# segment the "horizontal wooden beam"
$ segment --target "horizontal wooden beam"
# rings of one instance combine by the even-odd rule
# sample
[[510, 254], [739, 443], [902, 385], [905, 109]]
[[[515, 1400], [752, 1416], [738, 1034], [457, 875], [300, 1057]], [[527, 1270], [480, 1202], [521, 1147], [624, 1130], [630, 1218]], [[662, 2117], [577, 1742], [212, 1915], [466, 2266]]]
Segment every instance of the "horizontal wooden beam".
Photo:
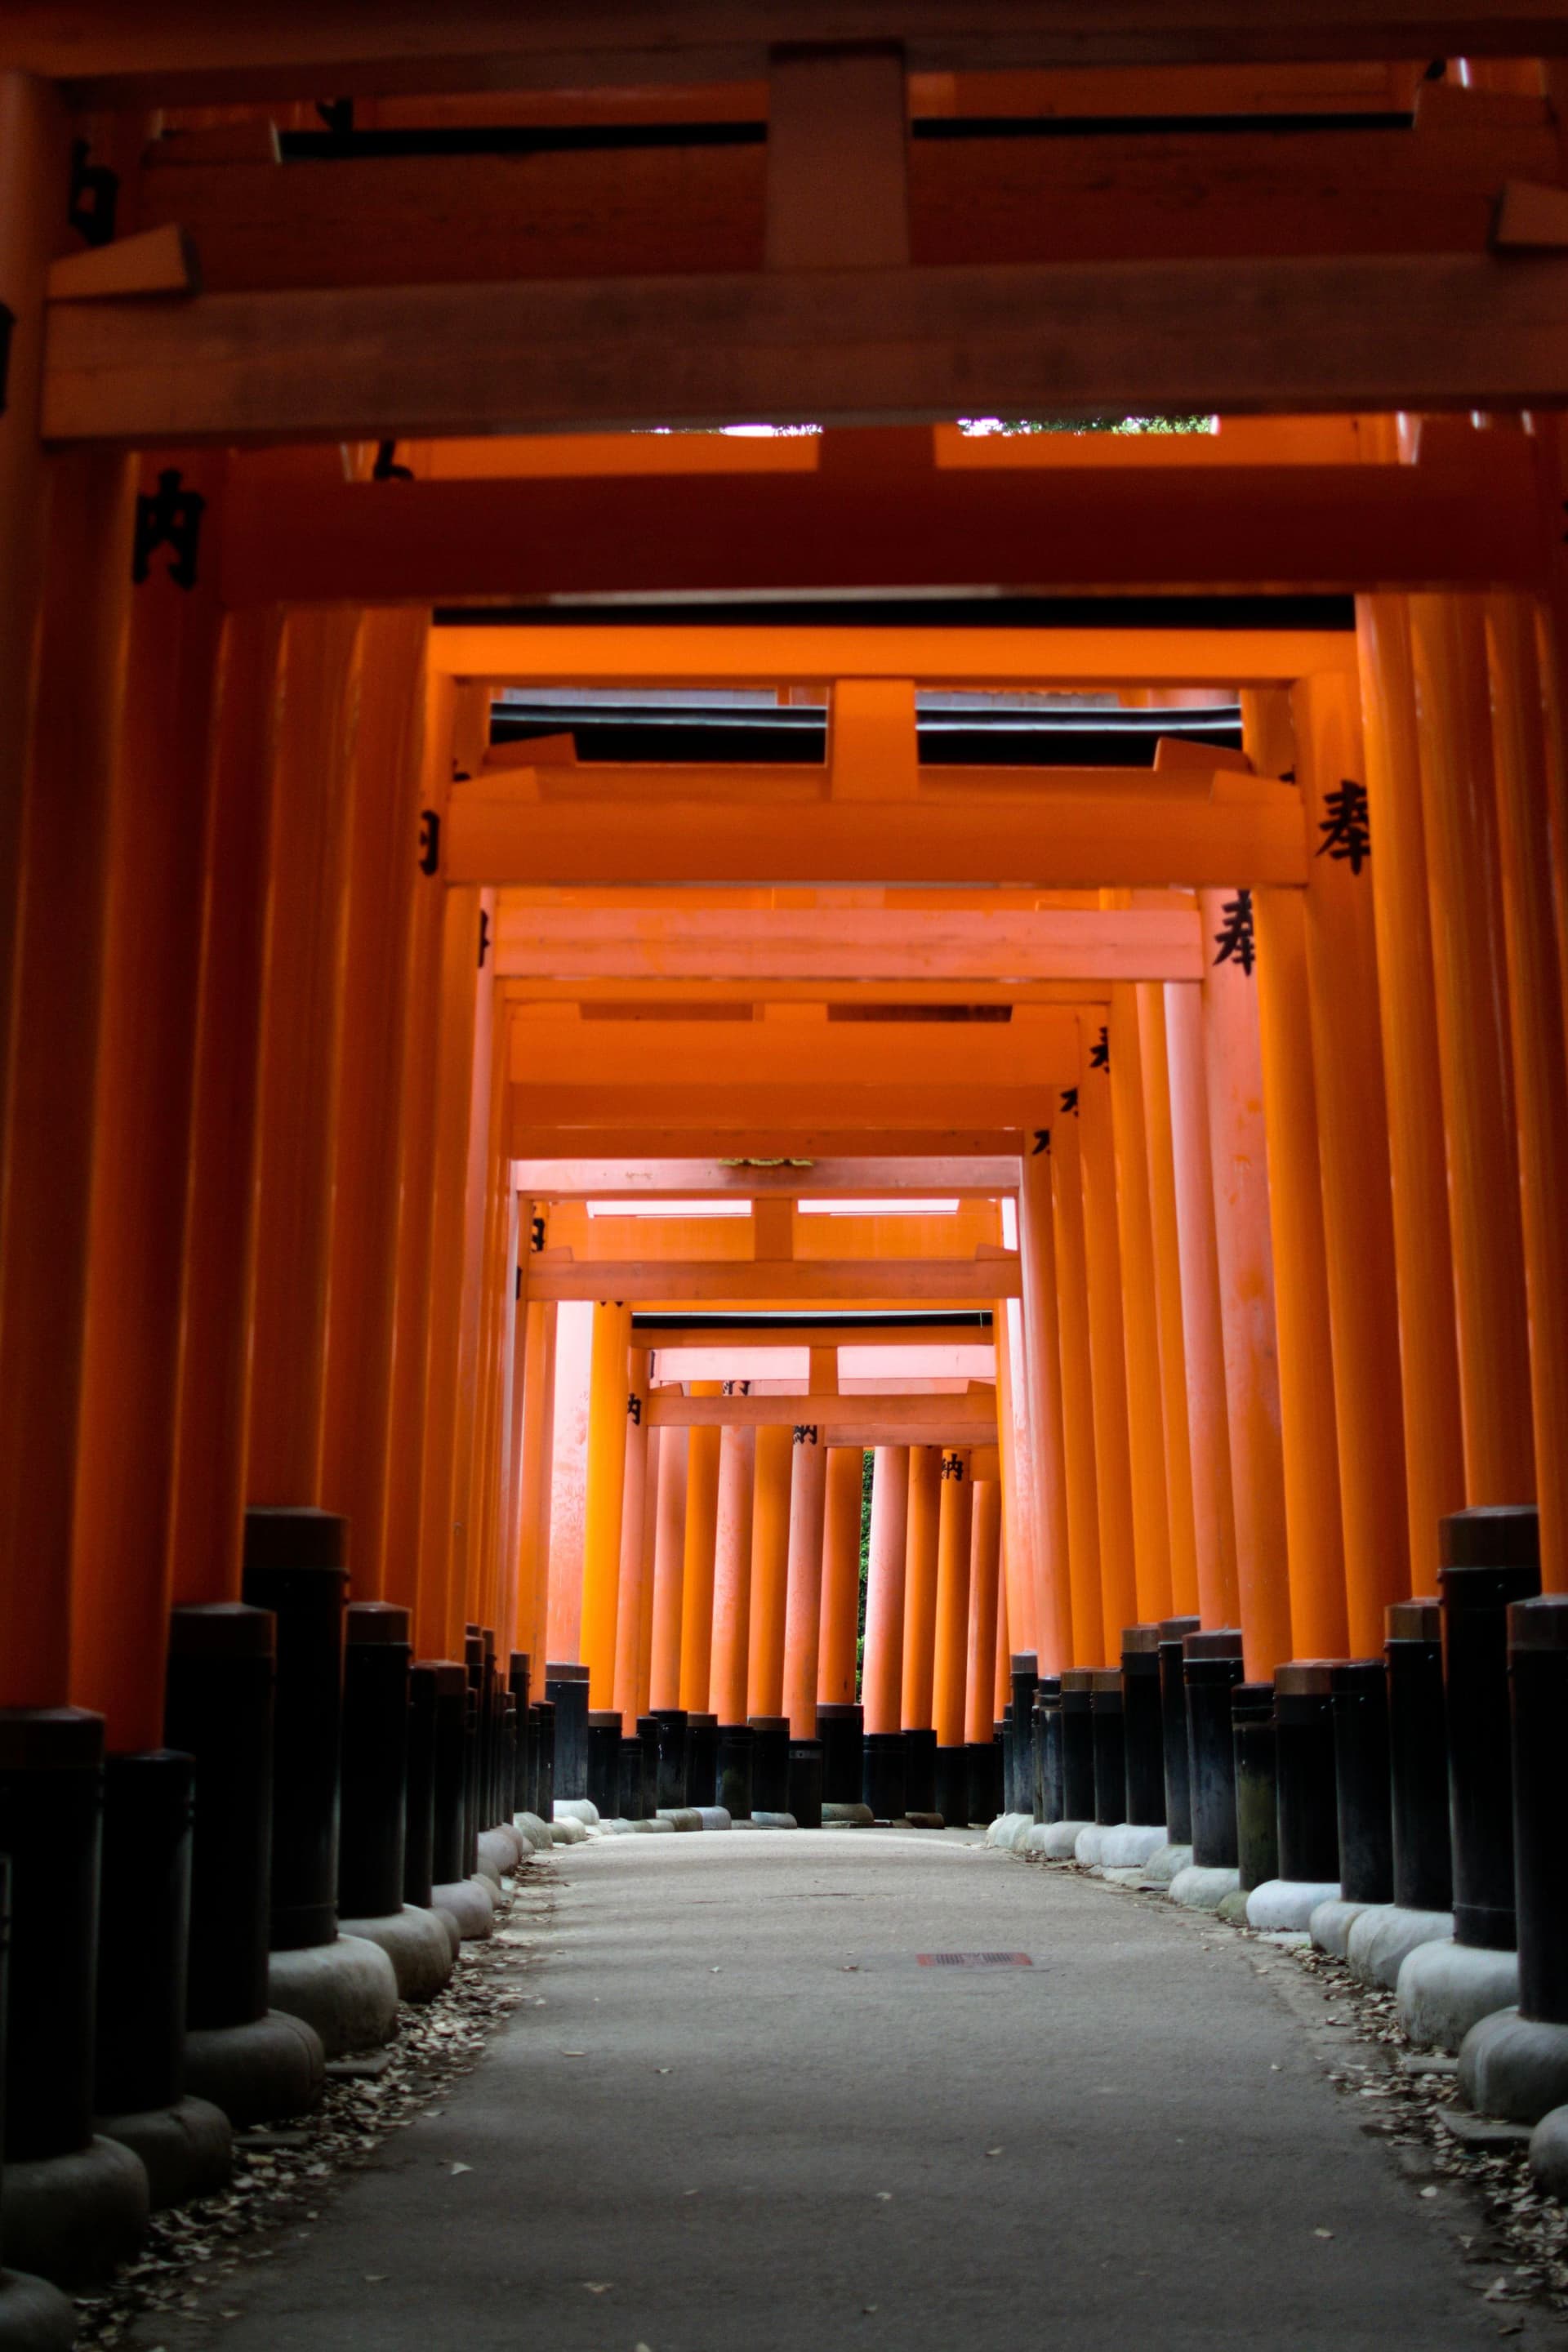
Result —
[[1355, 673], [1355, 643], [1350, 631], [1121, 628], [1108, 605], [1106, 627], [1064, 629], [986, 626], [982, 605], [973, 627], [870, 626], [750, 626], [716, 620], [713, 625], [458, 625], [435, 628], [427, 644], [432, 673], [505, 686], [827, 686], [839, 679], [886, 677], [950, 687], [1103, 687], [1288, 685], [1319, 672]]
[[786, 1126], [775, 1113], [742, 1135], [715, 1117], [706, 1126], [652, 1118], [629, 1128], [613, 1122], [602, 1099], [581, 1122], [568, 1127], [533, 1116], [527, 1088], [512, 1088], [508, 1106], [508, 1148], [516, 1160], [571, 1158], [608, 1160], [627, 1152], [640, 1158], [735, 1159], [742, 1170], [749, 1160], [764, 1164], [857, 1159], [870, 1153], [889, 1158], [928, 1159], [934, 1163], [955, 1158], [1016, 1159], [1033, 1147], [1037, 1118], [1026, 1125], [977, 1126], [953, 1121], [868, 1129], [850, 1125], [828, 1126], [817, 1118]]
[[1016, 1157], [918, 1159], [870, 1157], [773, 1168], [742, 1167], [721, 1159], [605, 1160], [538, 1159], [514, 1161], [511, 1173], [515, 1190], [531, 1201], [684, 1199], [702, 1200], [715, 1197], [811, 1199], [909, 1195], [986, 1199], [1016, 1192], [1021, 1179]]
[[1009, 796], [978, 793], [960, 810], [949, 803], [825, 802], [813, 805], [649, 801], [542, 802], [498, 788], [496, 773], [454, 788], [442, 834], [442, 870], [447, 882], [487, 886], [605, 883], [723, 884], [989, 883], [1058, 887], [1298, 885], [1306, 881], [1310, 857], [1300, 797], [1291, 786], [1219, 772], [1211, 798], [1156, 792], [1067, 793], [1025, 788]]
[[265, 438], [310, 441], [755, 421], [920, 420], [953, 415], [1525, 407], [1552, 404], [1568, 380], [1568, 260], [1556, 257], [1316, 257], [842, 270], [217, 295], [124, 305], [67, 301], [50, 307], [42, 425], [48, 441], [151, 446]]
[[1185, 909], [1106, 911], [1082, 909], [995, 913], [850, 908], [717, 912], [684, 908], [639, 910], [531, 908], [501, 912], [494, 932], [496, 974], [510, 979], [717, 980], [967, 981], [1013, 979], [1184, 981], [1201, 978], [1205, 961], [1197, 915]]
[[991, 1328], [900, 1319], [896, 1328], [879, 1328], [879, 1322], [836, 1322], [826, 1316], [803, 1323], [792, 1317], [782, 1323], [738, 1321], [717, 1329], [650, 1329], [641, 1318], [634, 1327], [633, 1343], [660, 1352], [733, 1349], [738, 1353], [763, 1350], [825, 1349], [990, 1347], [993, 1343]]
[[684, 1009], [726, 1004], [753, 1009], [777, 1003], [847, 1005], [864, 1012], [878, 1006], [921, 1007], [1042, 1005], [1089, 1012], [1108, 1004], [1111, 982], [1100, 981], [983, 981], [959, 976], [944, 981], [714, 980], [504, 979], [503, 983], [510, 998], [521, 1004], [579, 1004], [658, 1015], [677, 1015]]
[[606, 1087], [603, 1084], [514, 1083], [510, 1100], [514, 1135], [553, 1129], [566, 1145], [574, 1130], [619, 1131], [627, 1148], [639, 1150], [646, 1132], [728, 1133], [737, 1153], [757, 1153], [757, 1138], [771, 1131], [807, 1136], [814, 1124], [873, 1139], [921, 1127], [936, 1136], [968, 1128], [1021, 1135], [1048, 1122], [1058, 1089], [1079, 1084], [1078, 1059], [1042, 1063], [1033, 1085], [948, 1082], [941, 1086], [782, 1083], [754, 1086], [659, 1083]]
[[1019, 1023], [828, 1023], [825, 1018], [752, 1022], [582, 1020], [530, 1014], [521, 1007], [510, 1017], [510, 1076], [534, 1091], [597, 1089], [608, 1105], [634, 1091], [645, 1097], [665, 1087], [693, 1101], [743, 1088], [753, 1098], [780, 1088], [882, 1102], [901, 1091], [928, 1104], [945, 1090], [1009, 1086], [1026, 1090], [1073, 1080], [1078, 1068], [1080, 1027], [1073, 1011], [1044, 1008]]
[[1176, 9], [1161, 0], [769, 0], [740, 11], [720, 0], [681, 0], [650, 14], [633, 0], [591, 0], [520, 10], [513, 0], [473, 0], [460, 11], [436, 12], [395, 0], [368, 10], [360, 0], [279, 0], [264, 11], [195, 7], [187, 0], [142, 0], [131, 17], [120, 0], [91, 0], [65, 10], [50, 0], [11, 0], [0, 37], [0, 62], [65, 82], [77, 103], [112, 107], [317, 97], [322, 89], [385, 94], [651, 84], [760, 77], [772, 43], [896, 42], [915, 68], [930, 70], [1479, 56], [1521, 57], [1568, 54], [1568, 26], [1557, 0], [1302, 0], [1288, 9], [1259, 10], [1255, 0], [1205, 0]]
[[1521, 436], [1477, 435], [1474, 464], [1460, 467], [1247, 465], [1229, 476], [1209, 465], [1138, 469], [1115, 465], [1043, 470], [947, 468], [683, 478], [625, 477], [281, 485], [240, 466], [226, 506], [221, 576], [226, 602], [450, 600], [639, 592], [682, 593], [1028, 584], [1037, 591], [1167, 583], [1230, 587], [1289, 579], [1330, 589], [1540, 580], [1552, 551], [1530, 444]]
[[678, 1388], [656, 1388], [649, 1391], [646, 1418], [649, 1427], [773, 1427], [806, 1423], [815, 1425], [825, 1442], [833, 1443], [838, 1432], [875, 1425], [888, 1432], [877, 1443], [984, 1444], [996, 1442], [995, 1391], [942, 1394], [767, 1395], [687, 1396]]
[[612, 1300], [637, 1305], [678, 1307], [689, 1301], [789, 1309], [820, 1303], [916, 1307], [921, 1305], [989, 1306], [993, 1301], [1022, 1296], [1016, 1255], [1007, 1255], [982, 1260], [813, 1259], [779, 1262], [736, 1261], [546, 1263], [535, 1256], [524, 1262], [524, 1296], [533, 1301]]

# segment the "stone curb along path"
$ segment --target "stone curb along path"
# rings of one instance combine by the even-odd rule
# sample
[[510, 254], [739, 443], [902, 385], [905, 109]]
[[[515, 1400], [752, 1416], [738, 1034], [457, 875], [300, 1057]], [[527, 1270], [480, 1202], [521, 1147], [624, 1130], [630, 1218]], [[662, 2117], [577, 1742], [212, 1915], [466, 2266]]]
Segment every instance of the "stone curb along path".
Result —
[[1209, 1944], [1238, 1939], [1252, 1947], [1252, 1965], [1299, 2021], [1310, 2047], [1342, 2095], [1367, 2103], [1361, 2130], [1386, 2143], [1399, 2172], [1445, 2228], [1484, 2303], [1495, 2312], [1499, 2336], [1524, 2347], [1568, 2347], [1568, 2208], [1535, 2187], [1528, 2168], [1528, 2130], [1487, 2124], [1460, 2106], [1457, 2061], [1414, 2050], [1400, 2024], [1394, 1995], [1363, 1985], [1343, 1964], [1312, 1947], [1309, 1936], [1264, 1932], [1172, 1906], [1163, 1891], [1132, 1884], [1139, 1873], [1110, 1874], [996, 1841], [983, 1852], [1100, 1885], [1108, 1898], [1157, 1905], [1164, 1916], [1178, 1916]]
[[235, 2179], [228, 2192], [153, 2216], [146, 2245], [107, 2288], [78, 2297], [78, 2347], [122, 2347], [129, 2352], [179, 2352], [183, 2346], [209, 2343], [245, 2293], [247, 2269], [286, 2254], [322, 2220], [324, 2201], [398, 2132], [440, 2114], [443, 2096], [479, 2064], [491, 2034], [521, 2007], [548, 2002], [531, 1979], [546, 1956], [540, 1947], [555, 1906], [549, 1861], [536, 1854], [526, 1873], [503, 1885], [493, 1937], [463, 1945], [447, 1988], [428, 2003], [401, 2005], [398, 2034], [386, 2049], [329, 2064], [327, 2091], [319, 2108], [284, 2126], [237, 2133]]

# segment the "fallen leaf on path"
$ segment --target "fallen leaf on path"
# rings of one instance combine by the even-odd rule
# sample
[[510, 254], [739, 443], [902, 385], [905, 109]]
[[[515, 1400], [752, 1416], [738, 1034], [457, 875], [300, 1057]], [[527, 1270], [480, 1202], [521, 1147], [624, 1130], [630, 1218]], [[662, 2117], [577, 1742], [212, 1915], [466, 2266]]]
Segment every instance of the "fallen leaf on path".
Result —
[[449, 2170], [449, 2178], [469, 2172], [473, 2168], [468, 2164], [461, 2162], [453, 2162]]
[[1000, 2146], [985, 2149], [984, 2153], [987, 2158], [995, 2158], [1000, 2156], [1004, 2151]]
[[613, 2283], [604, 2283], [584, 2282], [586, 2291], [598, 2294], [608, 2291]]
[[1334, 2233], [1330, 2230], [1323, 2228], [1316, 2228], [1313, 2233], [1315, 2237], [1321, 2240], [1331, 2240]]

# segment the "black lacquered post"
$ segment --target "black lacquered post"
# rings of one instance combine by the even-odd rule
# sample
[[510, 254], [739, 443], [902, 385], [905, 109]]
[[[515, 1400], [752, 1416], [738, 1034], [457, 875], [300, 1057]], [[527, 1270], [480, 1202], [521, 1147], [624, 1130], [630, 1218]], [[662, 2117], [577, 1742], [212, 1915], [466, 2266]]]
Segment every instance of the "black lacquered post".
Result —
[[1183, 1671], [1183, 1644], [1186, 1635], [1202, 1630], [1196, 1617], [1174, 1617], [1160, 1622], [1159, 1660], [1166, 1830], [1171, 1843], [1190, 1846], [1192, 1840], [1189, 1753], [1185, 1685]]
[[1510, 1605], [1538, 1596], [1540, 1586], [1538, 1514], [1533, 1507], [1479, 1508], [1447, 1516], [1440, 1523], [1440, 1586], [1443, 1606], [1456, 1941], [1482, 1948], [1510, 1949], [1516, 1940], [1511, 1742], [1508, 1686], [1507, 1612]]
[[1337, 1883], [1339, 1879], [1338, 1817], [1331, 1698], [1332, 1661], [1292, 1661], [1276, 1669], [1275, 1706], [1278, 1760], [1279, 1875], [1296, 1883]]
[[1212, 1868], [1236, 1868], [1237, 1861], [1234, 1737], [1231, 1715], [1231, 1692], [1243, 1677], [1242, 1635], [1238, 1629], [1222, 1628], [1188, 1634], [1183, 1642], [1189, 1748], [1189, 1780], [1194, 1865]]
[[1345, 1901], [1379, 1906], [1394, 1900], [1393, 1834], [1389, 1738], [1388, 1674], [1382, 1657], [1335, 1664], [1331, 1677], [1342, 1895]]
[[1159, 1654], [1160, 1627], [1153, 1622], [1125, 1628], [1122, 1634], [1121, 1670], [1125, 1752], [1125, 1820], [1134, 1824], [1152, 1827], [1165, 1821], [1163, 1740]]
[[1064, 1791], [1062, 1820], [1092, 1822], [1096, 1817], [1095, 1748], [1092, 1715], [1092, 1669], [1065, 1669], [1061, 1676], [1060, 1705]]
[[1241, 1891], [1247, 1892], [1280, 1875], [1277, 1783], [1277, 1739], [1274, 1685], [1239, 1682], [1230, 1691], [1236, 1789], [1237, 1863]]
[[1435, 1596], [1391, 1605], [1386, 1612], [1390, 1773], [1392, 1801], [1393, 1901], [1403, 1907], [1442, 1914], [1451, 1909], [1453, 1886], [1446, 1706], [1443, 1673], [1441, 1603]]
[[1513, 1811], [1521, 2013], [1529, 2020], [1568, 2026], [1568, 1855], [1563, 1838], [1563, 1795], [1568, 1761], [1568, 1597], [1555, 1595], [1512, 1605], [1509, 1612], [1509, 1649], [1511, 1694]]

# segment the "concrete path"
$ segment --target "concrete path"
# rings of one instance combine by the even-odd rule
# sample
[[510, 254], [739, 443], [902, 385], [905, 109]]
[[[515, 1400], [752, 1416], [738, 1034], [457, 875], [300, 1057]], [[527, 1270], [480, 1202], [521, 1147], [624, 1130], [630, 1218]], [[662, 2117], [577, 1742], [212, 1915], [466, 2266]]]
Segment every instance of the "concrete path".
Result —
[[[1325, 2077], [1324, 2004], [1286, 1961], [1163, 1907], [986, 1852], [968, 1838], [842, 1832], [608, 1840], [557, 1855], [560, 1902], [548, 1968], [529, 1980], [548, 2006], [523, 2009], [439, 2116], [399, 2135], [326, 2209], [310, 2242], [258, 2268], [233, 2319], [205, 2339], [234, 2352], [1146, 2352], [1263, 2346], [1272, 2352], [1383, 2352], [1564, 2341], [1550, 2321], [1482, 2303], [1452, 2234], [1475, 2223], [1461, 2190], [1423, 2200]], [[1016, 1952], [1032, 1967], [920, 1967], [917, 1954]]]

